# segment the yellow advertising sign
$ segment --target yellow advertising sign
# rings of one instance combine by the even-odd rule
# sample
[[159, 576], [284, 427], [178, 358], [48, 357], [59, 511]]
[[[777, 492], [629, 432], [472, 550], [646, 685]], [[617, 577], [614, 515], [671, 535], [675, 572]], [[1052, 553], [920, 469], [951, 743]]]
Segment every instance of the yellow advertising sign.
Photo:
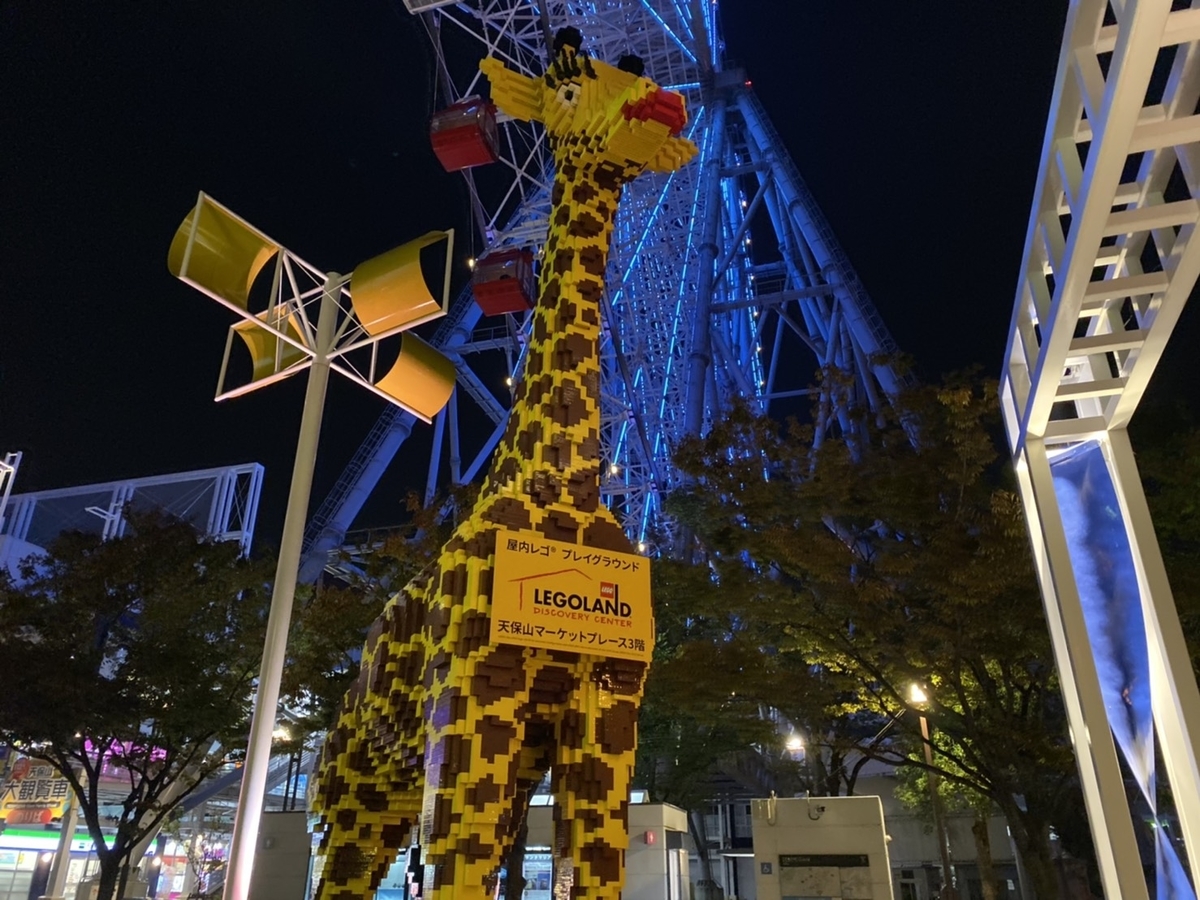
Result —
[[654, 632], [650, 588], [650, 562], [645, 557], [548, 540], [537, 532], [500, 530], [497, 536], [491, 623], [491, 642], [556, 649], [649, 662], [653, 648]]
[[0, 791], [0, 820], [8, 826], [25, 824], [46, 825], [63, 817], [66, 803], [70, 790], [68, 781], [46, 763], [24, 757], [18, 757]]

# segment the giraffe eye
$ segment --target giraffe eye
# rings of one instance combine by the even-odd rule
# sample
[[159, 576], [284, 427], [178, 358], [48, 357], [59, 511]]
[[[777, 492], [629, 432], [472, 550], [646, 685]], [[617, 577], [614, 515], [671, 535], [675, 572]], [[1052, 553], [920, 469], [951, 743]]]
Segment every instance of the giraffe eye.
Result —
[[579, 90], [578, 86], [569, 82], [559, 86], [557, 93], [557, 98], [562, 105], [572, 107], [578, 104]]

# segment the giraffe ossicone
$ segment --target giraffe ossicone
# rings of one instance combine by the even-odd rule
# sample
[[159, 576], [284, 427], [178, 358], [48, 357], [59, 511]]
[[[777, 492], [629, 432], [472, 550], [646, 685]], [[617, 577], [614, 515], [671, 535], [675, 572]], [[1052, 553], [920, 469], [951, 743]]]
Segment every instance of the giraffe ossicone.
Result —
[[527, 647], [499, 640], [490, 617], [497, 530], [525, 530], [559, 543], [627, 553], [634, 550], [613, 514], [600, 501], [600, 305], [610, 242], [622, 185], [646, 171], [672, 172], [693, 158], [697, 148], [681, 134], [687, 120], [683, 98], [644, 77], [629, 57], [618, 68], [585, 55], [578, 30], [564, 28], [555, 41], [555, 58], [540, 79], [512, 71], [494, 57], [480, 63], [498, 109], [515, 118], [543, 123], [555, 163], [551, 211], [524, 374], [516, 386], [507, 428], [473, 508], [443, 548], [437, 561], [389, 602], [367, 636], [360, 671], [324, 747], [314, 796], [320, 840], [318, 900], [370, 899], [398, 853], [416, 835], [423, 855], [423, 895], [434, 900], [484, 900], [494, 893], [496, 873], [521, 827], [532, 791], [549, 768], [554, 799], [555, 900], [577, 897], [617, 899], [623, 886], [629, 791], [645, 662], [587, 653]]

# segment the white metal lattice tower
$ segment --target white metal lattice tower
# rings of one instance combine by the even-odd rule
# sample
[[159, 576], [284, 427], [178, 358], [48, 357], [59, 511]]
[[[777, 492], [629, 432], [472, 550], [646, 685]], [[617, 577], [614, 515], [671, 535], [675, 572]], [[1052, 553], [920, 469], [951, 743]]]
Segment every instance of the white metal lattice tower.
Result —
[[[1002, 382], [1002, 405], [1023, 498], [1106, 896], [1134, 900], [1148, 895], [1120, 761], [1121, 757], [1157, 816], [1156, 742], [1175, 804], [1192, 873], [1200, 872], [1200, 698], [1126, 429], [1200, 272], [1200, 114], [1200, 4], [1149, 0], [1075, 0], [1070, 7], [1026, 241]], [[1169, 831], [1156, 823], [1158, 897], [1195, 897]]]
[[5, 513], [22, 456], [20, 451], [6, 452], [0, 462], [0, 533], [3, 533], [6, 518]]
[[[662, 497], [681, 481], [670, 452], [681, 436], [698, 433], [736, 397], [763, 411], [773, 402], [807, 395], [816, 370], [831, 366], [851, 375], [819, 400], [819, 432], [853, 426], [852, 408], [877, 409], [905, 382], [893, 365], [896, 346], [741, 70], [725, 68], [716, 0], [469, 0], [405, 0], [420, 15], [438, 56], [441, 100], [447, 103], [479, 92], [478, 59], [493, 53], [510, 66], [538, 76], [545, 70], [547, 36], [567, 25], [579, 28], [589, 54], [612, 63], [627, 53], [643, 58], [649, 78], [686, 96], [690, 119], [685, 133], [702, 148], [697, 160], [670, 176], [643, 177], [625, 189], [609, 263], [602, 344], [602, 494], [635, 542], [642, 544], [671, 537], [671, 522], [662, 514]], [[495, 377], [497, 353], [511, 377], [520, 370], [524, 323], [513, 316], [483, 320], [468, 292], [457, 302], [432, 342], [456, 362], [459, 388], [436, 424], [427, 484], [431, 496], [446, 456], [452, 483], [466, 483], [485, 465], [505, 423], [509, 395]], [[551, 174], [539, 126], [501, 122], [500, 161], [487, 169], [468, 170], [473, 212], [487, 248], [540, 247], [546, 231]], [[302, 579], [315, 579], [412, 426], [410, 417], [388, 410], [309, 525]], [[470, 402], [490, 421], [490, 438], [470, 446], [459, 423], [460, 408]], [[779, 248], [757, 252], [751, 242], [753, 221], [761, 245]]]
[[[123, 536], [127, 528], [127, 509], [159, 511], [191, 523], [201, 535], [220, 541], [237, 541], [245, 552], [249, 552], [255, 527], [264, 471], [260, 464], [250, 463], [186, 472], [8, 495], [8, 483], [0, 481], [0, 500], [8, 501], [8, 513], [0, 517], [0, 537], [44, 548], [65, 531], [79, 530], [100, 535], [105, 540]], [[5, 476], [10, 459], [0, 460], [0, 476]]]

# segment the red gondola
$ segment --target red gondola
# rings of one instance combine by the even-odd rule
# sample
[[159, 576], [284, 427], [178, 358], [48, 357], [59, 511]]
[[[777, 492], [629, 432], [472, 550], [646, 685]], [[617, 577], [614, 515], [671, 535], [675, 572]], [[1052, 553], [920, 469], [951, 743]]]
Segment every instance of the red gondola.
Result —
[[434, 114], [430, 124], [430, 138], [435, 155], [448, 173], [490, 163], [496, 161], [498, 137], [495, 106], [477, 97], [462, 100]]
[[476, 303], [486, 316], [527, 311], [533, 307], [536, 289], [534, 274], [532, 251], [527, 249], [510, 249], [490, 252], [476, 263], [472, 278], [472, 287]]

